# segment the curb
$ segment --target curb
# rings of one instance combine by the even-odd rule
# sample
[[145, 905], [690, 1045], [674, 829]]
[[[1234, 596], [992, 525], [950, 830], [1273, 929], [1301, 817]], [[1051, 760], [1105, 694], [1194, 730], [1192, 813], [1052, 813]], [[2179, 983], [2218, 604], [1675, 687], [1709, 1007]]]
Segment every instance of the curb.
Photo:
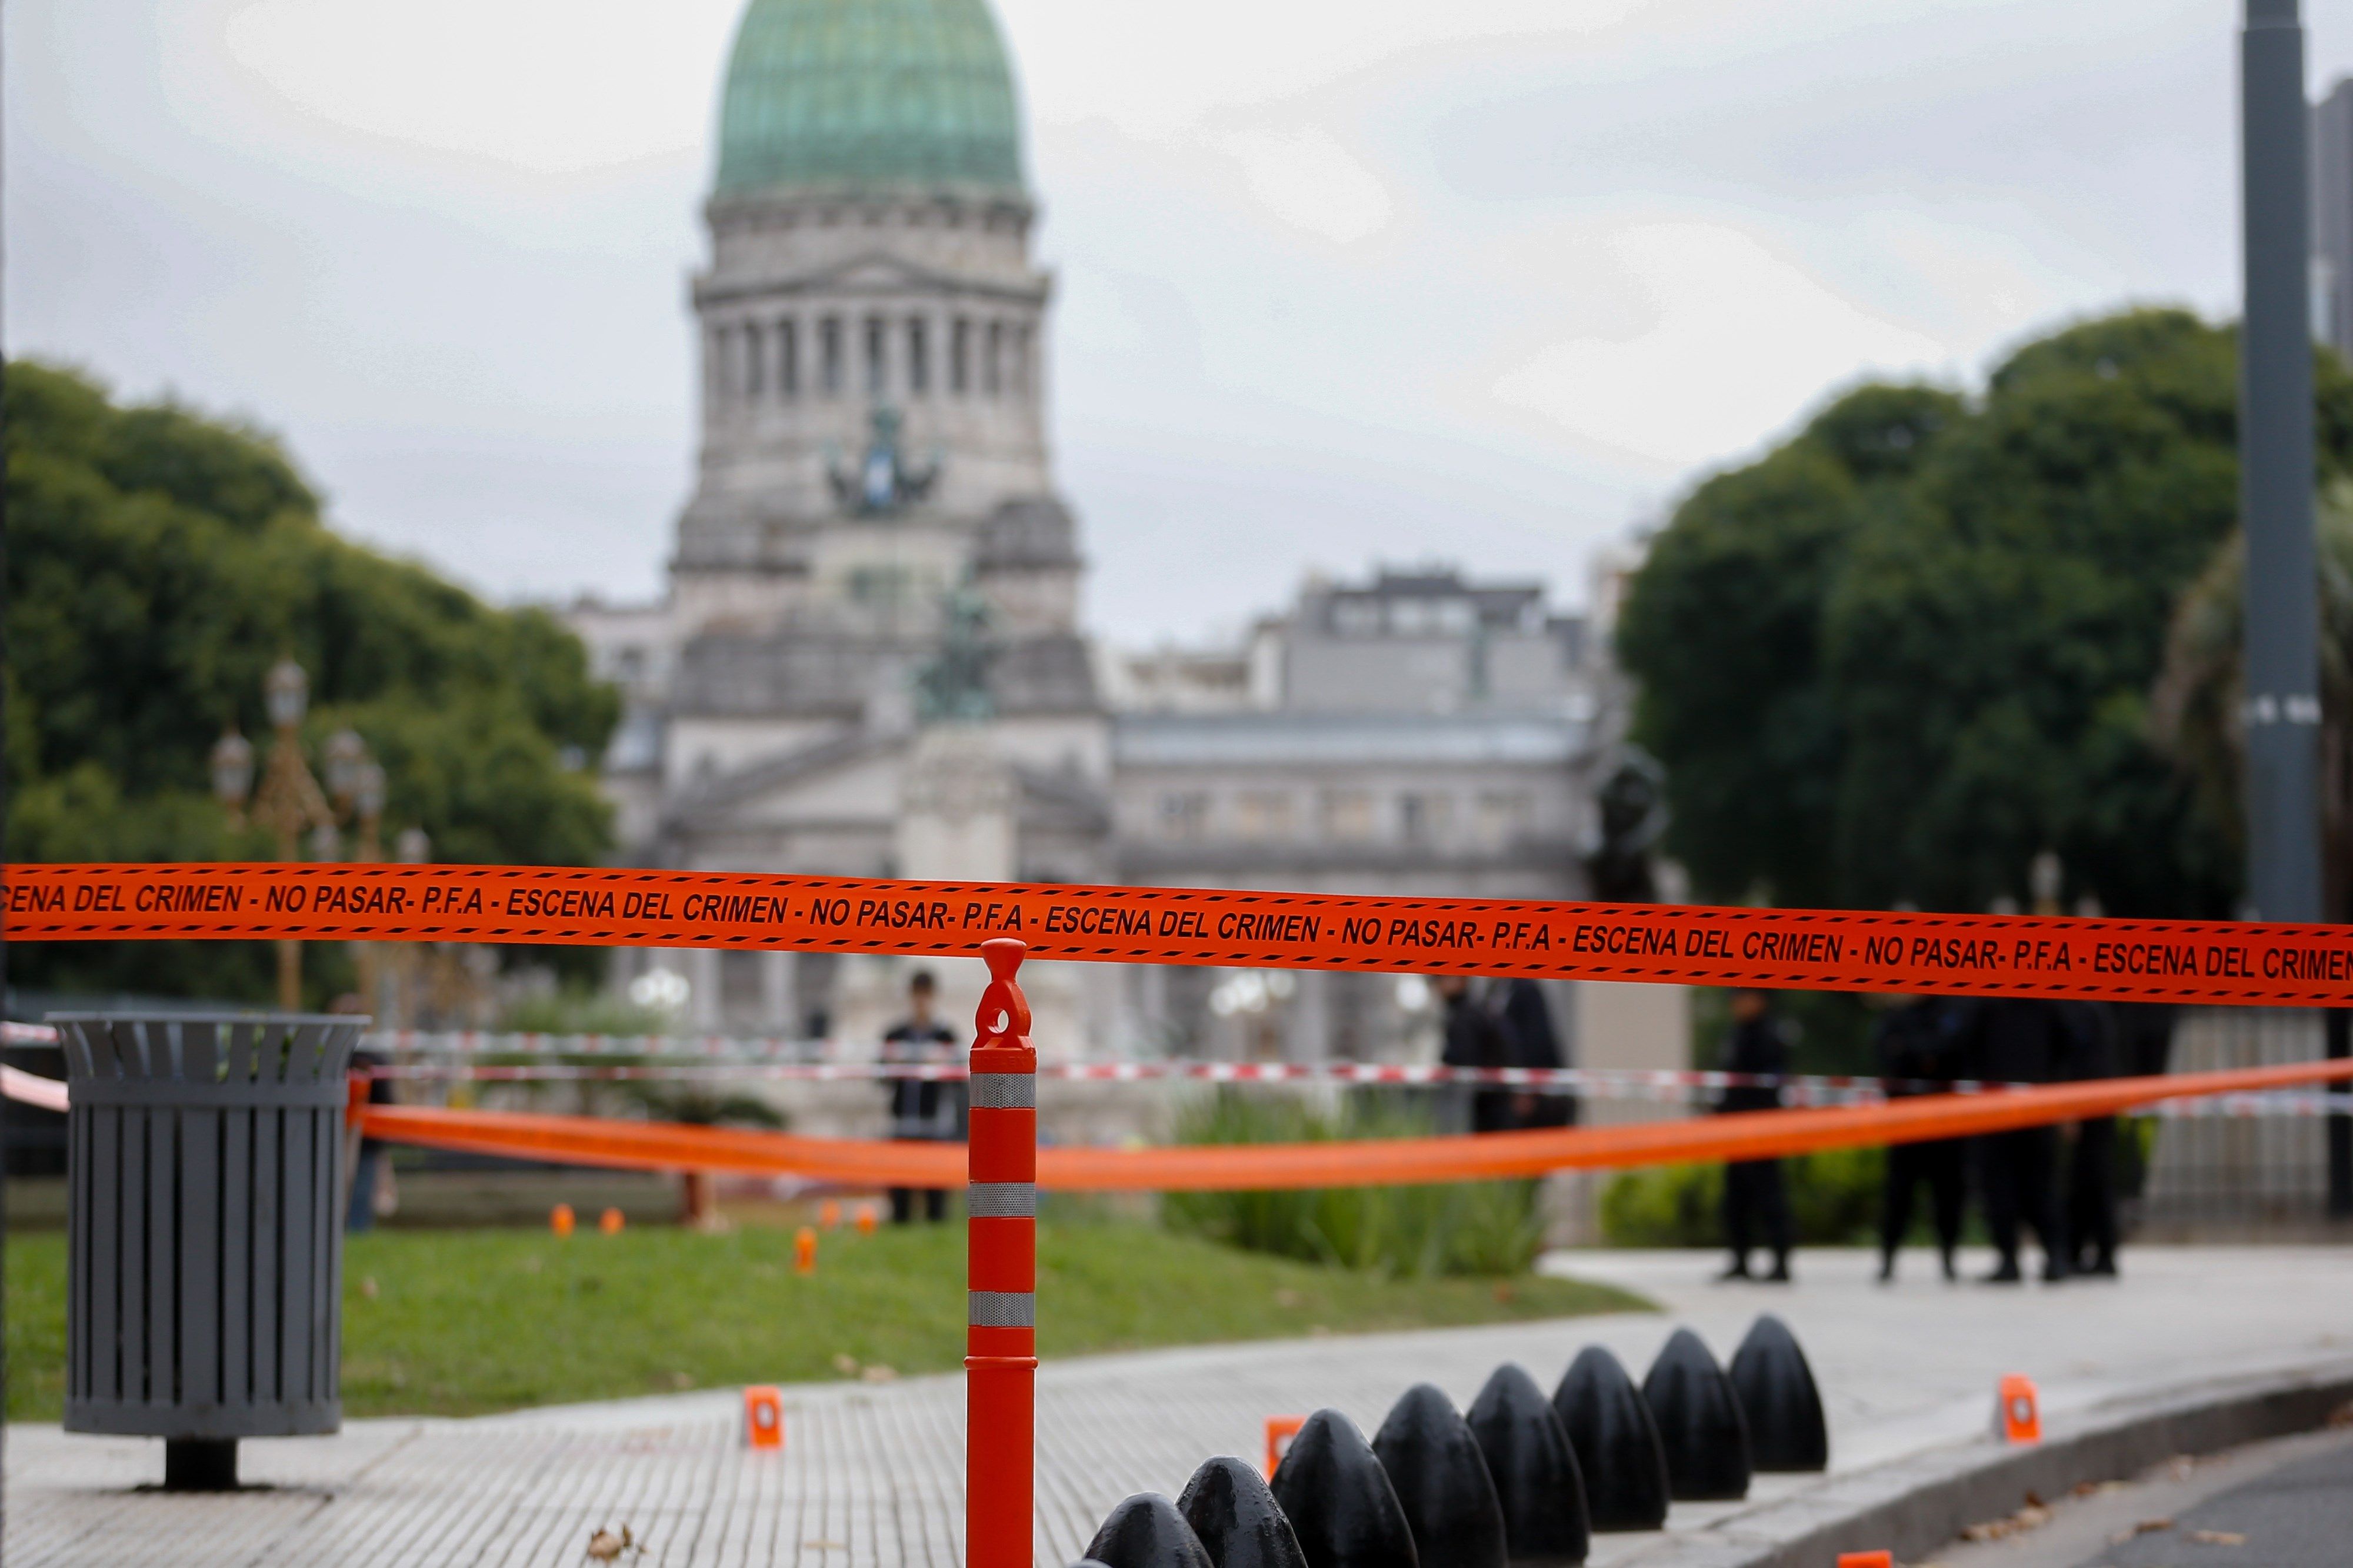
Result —
[[1825, 1481], [1800, 1494], [1766, 1504], [1620, 1560], [1624, 1568], [1830, 1568], [1841, 1552], [1891, 1550], [1899, 1562], [1925, 1562], [1957, 1541], [1968, 1525], [2014, 1513], [2031, 1493], [2053, 1500], [2079, 1484], [2128, 1479], [2175, 1455], [2202, 1455], [2263, 1439], [2317, 1429], [2353, 1396], [2353, 1363], [2339, 1362], [2307, 1373], [2207, 1381], [2101, 1405], [2048, 1424], [2058, 1428], [2037, 1446], [2011, 1450], [1985, 1438], [1931, 1450]]

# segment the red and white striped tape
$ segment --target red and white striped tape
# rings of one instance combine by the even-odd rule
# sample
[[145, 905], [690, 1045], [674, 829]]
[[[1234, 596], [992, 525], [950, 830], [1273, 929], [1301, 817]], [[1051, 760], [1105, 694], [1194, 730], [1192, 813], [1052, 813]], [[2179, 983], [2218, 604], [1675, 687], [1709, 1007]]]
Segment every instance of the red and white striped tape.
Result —
[[[395, 1080], [434, 1082], [757, 1081], [864, 1082], [898, 1080], [959, 1081], [969, 1076], [964, 1064], [806, 1059], [843, 1051], [840, 1042], [738, 1037], [625, 1037], [491, 1032], [375, 1031], [366, 1037], [370, 1047], [401, 1056], [552, 1055], [627, 1055], [657, 1058], [628, 1063], [405, 1061], [374, 1070]], [[1811, 1107], [1878, 1103], [1892, 1090], [1981, 1093], [2027, 1087], [1976, 1081], [1887, 1080], [1852, 1075], [1757, 1075], [1709, 1070], [1472, 1068], [1426, 1064], [1093, 1060], [1039, 1065], [1039, 1077], [1067, 1081], [1199, 1081], [1220, 1084], [1329, 1083], [1346, 1086], [1507, 1088], [1622, 1100], [1679, 1101], [1694, 1093], [1737, 1088], [1780, 1088], [1792, 1106]], [[2134, 1112], [2170, 1118], [2353, 1115], [2353, 1097], [2303, 1091], [2168, 1102]], [[9, 1099], [61, 1113], [67, 1108], [64, 1084], [12, 1068], [0, 1068], [0, 1092]], [[57, 1031], [49, 1026], [0, 1021], [0, 1045], [38, 1046], [57, 1044]], [[762, 1058], [788, 1052], [805, 1059], [782, 1061]]]

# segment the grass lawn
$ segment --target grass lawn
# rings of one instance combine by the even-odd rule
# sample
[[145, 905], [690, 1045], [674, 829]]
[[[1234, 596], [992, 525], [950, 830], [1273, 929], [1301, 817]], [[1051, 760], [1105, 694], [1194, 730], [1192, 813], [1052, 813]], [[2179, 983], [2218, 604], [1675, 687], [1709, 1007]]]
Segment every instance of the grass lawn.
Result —
[[[717, 1235], [645, 1226], [609, 1237], [586, 1230], [564, 1242], [533, 1230], [377, 1231], [348, 1240], [343, 1398], [345, 1415], [463, 1414], [712, 1386], [936, 1372], [961, 1364], [965, 1318], [963, 1226], [949, 1225], [825, 1235], [814, 1275], [796, 1275], [789, 1231], [754, 1226]], [[1040, 1353], [1049, 1357], [1171, 1344], [1512, 1321], [1648, 1308], [1641, 1299], [1605, 1286], [1545, 1279], [1398, 1280], [1247, 1253], [1131, 1221], [1086, 1221], [1039, 1225]], [[12, 1236], [6, 1249], [8, 1418], [56, 1421], [62, 1410], [64, 1238], [55, 1233]]]

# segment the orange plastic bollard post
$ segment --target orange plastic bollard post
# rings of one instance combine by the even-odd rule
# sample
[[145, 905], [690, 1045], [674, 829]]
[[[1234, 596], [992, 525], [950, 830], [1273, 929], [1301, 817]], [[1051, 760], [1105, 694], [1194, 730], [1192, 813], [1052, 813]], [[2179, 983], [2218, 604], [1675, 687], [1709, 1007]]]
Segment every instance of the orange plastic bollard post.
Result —
[[2039, 1397], [2034, 1383], [2021, 1374], [2009, 1374], [2001, 1379], [1999, 1387], [1998, 1431], [2005, 1441], [2013, 1444], [2039, 1443], [2042, 1436], [2039, 1410]]
[[1265, 1418], [1265, 1454], [1264, 1477], [1271, 1480], [1296, 1435], [1304, 1424], [1304, 1417], [1296, 1415], [1277, 1415]]
[[746, 1445], [754, 1449], [783, 1449], [785, 1446], [785, 1427], [780, 1389], [772, 1385], [746, 1386], [744, 1392]]
[[863, 1203], [857, 1208], [855, 1222], [856, 1227], [861, 1236], [872, 1236], [877, 1228], [877, 1215], [875, 1206], [870, 1203]]
[[966, 1568], [1031, 1568], [1034, 1506], [1035, 1250], [1037, 1119], [1036, 1054], [1027, 1037], [1032, 1016], [1016, 978], [1027, 947], [1019, 940], [996, 939], [982, 944], [991, 978], [979, 1005], [970, 1062], [970, 1131], [968, 1141], [968, 1252]]
[[818, 1235], [812, 1227], [803, 1226], [797, 1231], [795, 1238], [795, 1267], [797, 1272], [805, 1275], [812, 1273], [815, 1269], [818, 1247]]
[[559, 1202], [551, 1209], [550, 1221], [552, 1232], [558, 1237], [569, 1237], [574, 1232], [576, 1218], [570, 1205]]
[[1836, 1568], [1896, 1568], [1891, 1551], [1885, 1550], [1870, 1551], [1841, 1553], [1837, 1559]]
[[603, 1210], [599, 1217], [599, 1229], [603, 1234], [611, 1235], [619, 1233], [625, 1226], [625, 1215], [617, 1207], [608, 1206]]
[[839, 1201], [828, 1199], [820, 1204], [818, 1214], [819, 1223], [823, 1229], [831, 1230], [838, 1228], [841, 1222], [841, 1208]]

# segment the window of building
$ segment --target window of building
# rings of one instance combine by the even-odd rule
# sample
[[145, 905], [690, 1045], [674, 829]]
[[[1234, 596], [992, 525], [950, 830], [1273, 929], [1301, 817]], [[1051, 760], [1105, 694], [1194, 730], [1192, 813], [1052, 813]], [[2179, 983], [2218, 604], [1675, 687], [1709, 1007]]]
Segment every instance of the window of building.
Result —
[[1280, 791], [1246, 791], [1237, 800], [1237, 822], [1240, 834], [1246, 838], [1270, 840], [1289, 837], [1293, 832], [1293, 805], [1291, 794]]
[[1492, 848], [1504, 848], [1527, 836], [1533, 825], [1534, 803], [1526, 793], [1486, 793], [1479, 798], [1477, 812], [1477, 834], [1482, 846]]
[[722, 1012], [730, 1023], [746, 1024], [765, 1021], [765, 994], [764, 970], [769, 955], [760, 951], [723, 950], [718, 955], [719, 1000]]
[[1341, 789], [1325, 792], [1322, 804], [1323, 833], [1327, 839], [1341, 842], [1364, 842], [1375, 837], [1376, 828], [1374, 805], [1371, 794], [1365, 790]]
[[821, 389], [827, 396], [837, 396], [842, 392], [843, 371], [842, 325], [839, 317], [828, 316], [819, 324]]
[[732, 398], [732, 381], [730, 371], [732, 357], [732, 334], [723, 329], [714, 329], [710, 335], [708, 346], [709, 386], [712, 401], [724, 404]]
[[993, 321], [988, 324], [983, 368], [983, 392], [992, 398], [999, 394], [1001, 387], [1001, 362], [1004, 342], [1004, 329], [1002, 323]]
[[765, 349], [764, 333], [758, 324], [747, 324], [744, 330], [744, 388], [747, 399], [758, 399], [763, 392]]
[[1377, 635], [1381, 630], [1381, 611], [1377, 602], [1363, 598], [1338, 599], [1333, 605], [1333, 622], [1335, 631], [1345, 635], [1358, 636]]
[[788, 318], [778, 321], [776, 330], [777, 347], [777, 384], [780, 395], [788, 398], [797, 396], [799, 391], [798, 340], [797, 323]]
[[1208, 800], [1205, 793], [1194, 791], [1163, 793], [1158, 803], [1158, 825], [1161, 837], [1178, 840], [1194, 840], [1203, 837], [1208, 829]]
[[1030, 392], [1032, 369], [1031, 352], [1032, 332], [1029, 327], [1023, 325], [1015, 328], [1012, 334], [1011, 363], [1010, 370], [1012, 389], [1018, 395], [1026, 395]]
[[1401, 797], [1399, 825], [1402, 835], [1408, 842], [1419, 845], [1433, 845], [1446, 838], [1451, 826], [1452, 800], [1443, 794], [1407, 794]]
[[913, 574], [905, 566], [894, 564], [871, 564], [853, 567], [847, 575], [846, 584], [850, 598], [859, 604], [881, 605], [897, 605], [912, 597]]
[[951, 338], [950, 392], [962, 396], [971, 389], [969, 371], [971, 324], [966, 319], [959, 318], [953, 322]]
[[865, 323], [865, 390], [870, 396], [880, 398], [886, 392], [887, 325], [881, 317], [870, 317]]
[[928, 393], [929, 374], [926, 323], [923, 318], [916, 317], [907, 322], [907, 387], [911, 395], [923, 395]]

